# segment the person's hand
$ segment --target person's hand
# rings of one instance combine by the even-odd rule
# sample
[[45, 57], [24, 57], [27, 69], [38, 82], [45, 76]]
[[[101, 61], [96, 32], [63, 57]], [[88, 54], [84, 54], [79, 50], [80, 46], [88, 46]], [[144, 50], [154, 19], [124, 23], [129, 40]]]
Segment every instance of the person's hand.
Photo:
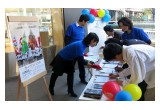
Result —
[[92, 63], [88, 61], [87, 65], [90, 69], [92, 64]]
[[91, 67], [91, 65], [96, 64], [92, 61], [88, 61], [87, 65], [90, 69]]
[[123, 68], [116, 66], [115, 69], [118, 73], [119, 72], [123, 71]]
[[122, 80], [117, 80], [116, 82], [121, 86], [122, 86], [123, 82]]
[[104, 49], [104, 46], [102, 46], [98, 49]]
[[88, 57], [88, 54], [86, 53], [83, 55], [86, 57]]
[[110, 79], [115, 79], [120, 76], [117, 74], [110, 73], [109, 76]]
[[95, 69], [99, 70], [103, 69], [99, 66], [101, 65], [96, 64], [93, 64], [92, 63], [91, 68], [95, 68]]

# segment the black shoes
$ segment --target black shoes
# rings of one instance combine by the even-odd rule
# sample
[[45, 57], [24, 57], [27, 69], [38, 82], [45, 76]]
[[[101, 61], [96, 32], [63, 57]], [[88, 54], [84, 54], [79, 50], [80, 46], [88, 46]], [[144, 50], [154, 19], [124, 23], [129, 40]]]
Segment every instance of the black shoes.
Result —
[[49, 89], [50, 94], [53, 95], [54, 95], [54, 90], [53, 89]]
[[[77, 94], [76, 94], [72, 91], [69, 92], [68, 90], [68, 95], [71, 95], [73, 97], [77, 97]], [[54, 95], [54, 90], [53, 89], [49, 89], [50, 94], [53, 95]]]
[[89, 83], [85, 81], [87, 80], [81, 80], [81, 84], [82, 83], [87, 85]]
[[68, 95], [71, 95], [73, 97], [77, 97], [77, 93], [76, 95], [73, 91], [71, 92], [68, 91]]

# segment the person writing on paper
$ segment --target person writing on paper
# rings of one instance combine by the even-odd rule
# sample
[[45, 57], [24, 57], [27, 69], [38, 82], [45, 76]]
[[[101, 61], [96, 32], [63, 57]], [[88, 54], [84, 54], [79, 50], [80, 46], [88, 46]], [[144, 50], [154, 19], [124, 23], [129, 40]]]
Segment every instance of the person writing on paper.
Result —
[[[72, 43], [77, 41], [81, 41], [85, 38], [86, 32], [85, 28], [83, 27], [86, 26], [90, 19], [90, 17], [86, 14], [82, 14], [79, 18], [79, 20], [77, 22], [70, 24], [67, 28], [65, 35], [65, 40], [64, 38], [65, 42], [65, 46]], [[78, 64], [79, 72], [79, 78], [80, 76], [81, 83], [86, 84], [87, 84], [86, 80], [85, 79], [85, 69], [83, 63], [83, 58], [81, 57], [77, 57], [79, 58], [75, 59], [75, 64], [77, 60]]]
[[129, 18], [125, 17], [122, 17], [118, 22], [119, 27], [121, 28], [124, 33], [123, 33], [121, 38], [122, 40], [129, 39], [138, 39], [143, 41], [150, 45], [151, 44], [151, 40], [150, 40], [148, 35], [145, 33], [143, 29], [134, 27], [132, 22]]
[[[122, 81], [121, 80], [117, 81], [119, 84], [125, 86], [125, 85], [133, 83], [138, 85], [140, 83], [144, 80], [147, 84], [147, 90], [141, 95], [144, 95], [144, 99], [147, 101], [154, 101], [155, 99], [155, 48], [149, 45], [143, 45], [143, 44], [127, 46], [120, 46], [119, 44], [113, 43], [108, 43], [105, 47], [103, 51], [104, 59], [107, 61], [118, 61], [125, 62], [129, 65], [129, 69], [127, 69], [131, 76], [129, 79], [126, 79]], [[125, 71], [124, 69], [123, 71]]]
[[[142, 44], [149, 45], [143, 41], [136, 39], [122, 40], [117, 39], [113, 38], [109, 38], [109, 39], [105, 41], [105, 45], [107, 45], [109, 43], [116, 43], [122, 46], [125, 45], [127, 46], [132, 45]], [[125, 77], [130, 78], [130, 76], [129, 72], [126, 72], [128, 67], [128, 65], [125, 61], [122, 67], [116, 66], [115, 69], [118, 73], [119, 74], [112, 74], [112, 72], [109, 76], [114, 79], [115, 78], [121, 77]], [[141, 88], [141, 89], [143, 93], [147, 90], [146, 89], [147, 85], [145, 81], [142, 81], [142, 82], [137, 85]], [[142, 96], [139, 100], [139, 101], [143, 101], [144, 100], [144, 96], [142, 94]], [[122, 70], [126, 69], [125, 72]]]
[[[136, 39], [122, 40], [121, 40], [114, 38], [110, 38], [105, 41], [105, 45], [107, 45], [109, 43], [116, 43], [122, 46], [124, 45], [128, 46], [131, 45], [142, 44], [146, 44], [146, 45], [148, 44], [144, 42], [144, 41]], [[128, 66], [126, 63], [122, 66], [122, 68], [117, 66], [115, 69], [116, 71], [120, 72], [124, 69], [129, 67]]]
[[[94, 33], [90, 33], [82, 40], [84, 41], [78, 41], [70, 44], [66, 46], [58, 52], [58, 53], [53, 60], [50, 65], [54, 68], [52, 70], [53, 72], [51, 76], [49, 86], [49, 90], [52, 95], [54, 95], [54, 89], [55, 83], [58, 77], [63, 75], [63, 73], [66, 73], [67, 75], [68, 94], [69, 94], [73, 97], [77, 97], [76, 93], [74, 92], [73, 87], [74, 70], [74, 60], [78, 57], [82, 57], [83, 59], [83, 65], [84, 63], [85, 62], [83, 56], [85, 49], [90, 46], [92, 47], [96, 46], [99, 41], [98, 35]], [[92, 65], [88, 62], [86, 62], [88, 66]]]

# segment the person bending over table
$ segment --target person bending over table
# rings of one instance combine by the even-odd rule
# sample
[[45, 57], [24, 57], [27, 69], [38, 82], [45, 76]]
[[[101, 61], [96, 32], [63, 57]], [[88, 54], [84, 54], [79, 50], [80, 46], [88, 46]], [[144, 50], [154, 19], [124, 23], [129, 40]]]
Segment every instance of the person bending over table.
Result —
[[[53, 67], [53, 72], [50, 78], [49, 89], [51, 95], [54, 95], [54, 89], [55, 83], [58, 77], [63, 75], [63, 73], [66, 73], [67, 75], [68, 94], [69, 94], [73, 97], [77, 97], [77, 94], [74, 92], [73, 88], [73, 84], [74, 70], [75, 72], [74, 65], [74, 61], [77, 57], [81, 57], [82, 58], [84, 62], [83, 63], [85, 62], [83, 57], [85, 49], [90, 46], [92, 47], [96, 46], [99, 41], [97, 34], [90, 32], [82, 41], [78, 41], [70, 44], [66, 46], [62, 49], [61, 49], [53, 60], [50, 65]], [[88, 61], [88, 66], [92, 65], [89, 62]]]
[[[125, 46], [126, 45], [120, 46], [119, 44], [113, 43], [108, 43], [105, 47], [103, 51], [104, 59], [107, 61], [117, 61], [126, 62], [129, 66], [129, 68], [127, 69], [123, 69], [124, 73], [128, 73], [131, 75], [129, 79], [126, 78], [125, 80], [121, 81], [122, 80], [117, 81], [119, 84], [125, 86], [125, 85], [133, 83], [133, 84], [137, 84], [137, 85], [142, 82], [145, 81], [147, 85], [147, 88], [145, 92], [142, 92], [143, 97], [144, 95], [144, 100], [147, 101], [154, 101], [155, 99], [155, 48], [149, 45], [142, 45], [144, 44]], [[111, 77], [112, 75], [108, 76]]]
[[[122, 46], [124, 45], [128, 46], [131, 45], [142, 44], [146, 44], [147, 46], [147, 43], [141, 40], [136, 39], [132, 39], [126, 40], [128, 39], [124, 40], [120, 40], [116, 38], [110, 38], [105, 41], [105, 45], [107, 45], [109, 43], [116, 43]], [[127, 63], [124, 63], [122, 67], [122, 68], [117, 66], [115, 69], [116, 71], [120, 72], [124, 69], [129, 67], [128, 66]], [[103, 46], [103, 48], [104, 48], [104, 47]]]
[[108, 36], [108, 37], [111, 36], [113, 37], [111, 38], [115, 38], [121, 40], [121, 35], [122, 37], [123, 32], [114, 30], [112, 26], [110, 26], [106, 25], [106, 27], [105, 25], [103, 29]]

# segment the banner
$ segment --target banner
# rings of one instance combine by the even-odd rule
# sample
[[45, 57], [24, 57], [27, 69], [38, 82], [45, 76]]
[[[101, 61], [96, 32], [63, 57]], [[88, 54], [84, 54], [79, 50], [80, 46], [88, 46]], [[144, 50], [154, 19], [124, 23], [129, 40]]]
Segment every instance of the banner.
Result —
[[27, 81], [29, 79], [45, 71], [46, 71], [45, 65], [44, 63], [44, 59], [42, 53], [42, 48], [40, 40], [39, 29], [39, 27], [38, 22], [8, 22], [10, 34], [15, 51], [16, 55], [16, 58], [18, 63], [19, 71], [21, 79], [21, 82]]

